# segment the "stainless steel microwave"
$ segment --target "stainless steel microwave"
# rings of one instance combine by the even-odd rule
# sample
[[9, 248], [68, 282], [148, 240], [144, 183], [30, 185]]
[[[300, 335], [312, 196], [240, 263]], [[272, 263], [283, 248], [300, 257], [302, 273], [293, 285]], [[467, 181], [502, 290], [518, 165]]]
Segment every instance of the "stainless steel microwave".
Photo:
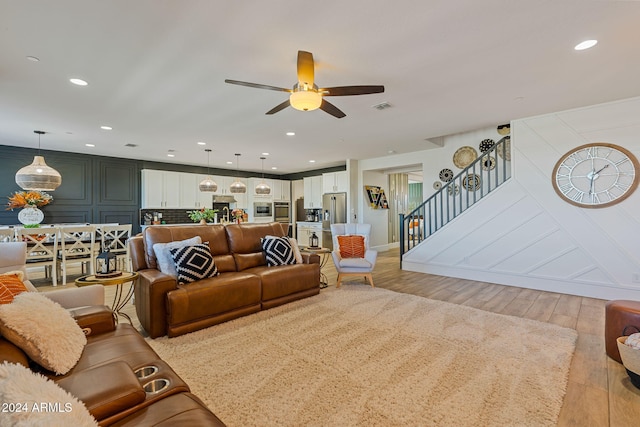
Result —
[[254, 217], [256, 218], [273, 217], [273, 202], [254, 202]]

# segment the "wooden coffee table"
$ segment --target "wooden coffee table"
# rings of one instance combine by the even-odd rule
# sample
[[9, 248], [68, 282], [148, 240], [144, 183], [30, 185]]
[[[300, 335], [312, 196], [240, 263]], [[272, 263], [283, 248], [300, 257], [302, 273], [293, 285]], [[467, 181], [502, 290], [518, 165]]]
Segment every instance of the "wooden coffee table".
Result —
[[[131, 299], [134, 293], [135, 281], [138, 276], [138, 272], [122, 272], [122, 274], [118, 276], [105, 278], [96, 277], [95, 275], [87, 275], [80, 277], [75, 280], [76, 285], [80, 287], [96, 284], [107, 286], [116, 285], [116, 291], [111, 308], [116, 318], [116, 323], [121, 315], [124, 317], [132, 324], [131, 318], [125, 313], [121, 311]], [[133, 282], [127, 292], [123, 295], [123, 284]]]

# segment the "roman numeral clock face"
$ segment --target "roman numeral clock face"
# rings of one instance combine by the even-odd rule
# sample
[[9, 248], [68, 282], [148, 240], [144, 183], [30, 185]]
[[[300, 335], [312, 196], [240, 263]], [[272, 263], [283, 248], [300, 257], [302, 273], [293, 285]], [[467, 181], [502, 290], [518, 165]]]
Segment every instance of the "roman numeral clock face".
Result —
[[632, 194], [639, 182], [640, 165], [634, 155], [622, 147], [607, 143], [590, 143], [576, 148], [563, 155], [555, 166], [552, 176], [553, 187], [558, 195], [568, 203], [585, 208], [598, 208], [610, 206], [620, 202]]

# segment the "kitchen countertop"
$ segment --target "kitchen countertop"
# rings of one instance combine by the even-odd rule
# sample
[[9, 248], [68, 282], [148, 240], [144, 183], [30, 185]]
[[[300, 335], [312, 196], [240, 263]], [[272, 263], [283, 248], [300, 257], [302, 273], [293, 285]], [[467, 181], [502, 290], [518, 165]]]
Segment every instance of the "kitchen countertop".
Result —
[[322, 225], [322, 222], [320, 221], [297, 221], [296, 224], [297, 225], [309, 226], [318, 225]]

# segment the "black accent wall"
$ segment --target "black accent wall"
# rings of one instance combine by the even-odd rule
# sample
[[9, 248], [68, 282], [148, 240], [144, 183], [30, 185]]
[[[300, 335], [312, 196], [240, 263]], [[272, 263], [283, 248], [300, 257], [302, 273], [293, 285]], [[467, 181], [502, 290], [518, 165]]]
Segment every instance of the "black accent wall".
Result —
[[[196, 166], [165, 163], [55, 151], [40, 150], [47, 164], [59, 171], [62, 176], [62, 184], [54, 191], [49, 192], [53, 198], [53, 203], [41, 208], [45, 216], [43, 224], [78, 223], [111, 223], [132, 224], [132, 234], [140, 232], [141, 184], [141, 169], [150, 169], [207, 174], [207, 168]], [[31, 163], [38, 150], [4, 145], [0, 145], [0, 219], [0, 225], [18, 225], [18, 210], [5, 210], [9, 195], [22, 190], [15, 182], [15, 174], [21, 168]], [[278, 175], [264, 174], [268, 178], [291, 180], [347, 169], [343, 166], [286, 175]], [[237, 176], [246, 177], [257, 176], [257, 172], [219, 169], [211, 168], [210, 173], [216, 175]]]
[[[64, 223], [132, 223], [135, 234], [140, 231], [138, 223], [140, 204], [140, 161], [134, 160], [41, 150], [48, 165], [55, 168], [62, 176], [62, 185], [50, 193], [54, 199], [52, 203], [41, 208], [45, 216], [43, 224]], [[15, 183], [15, 173], [21, 168], [31, 163], [38, 151], [18, 147], [0, 146], [0, 199], [5, 207], [10, 195], [22, 189]], [[2, 209], [0, 213], [0, 225], [19, 225], [17, 218], [18, 210], [8, 210]]]

